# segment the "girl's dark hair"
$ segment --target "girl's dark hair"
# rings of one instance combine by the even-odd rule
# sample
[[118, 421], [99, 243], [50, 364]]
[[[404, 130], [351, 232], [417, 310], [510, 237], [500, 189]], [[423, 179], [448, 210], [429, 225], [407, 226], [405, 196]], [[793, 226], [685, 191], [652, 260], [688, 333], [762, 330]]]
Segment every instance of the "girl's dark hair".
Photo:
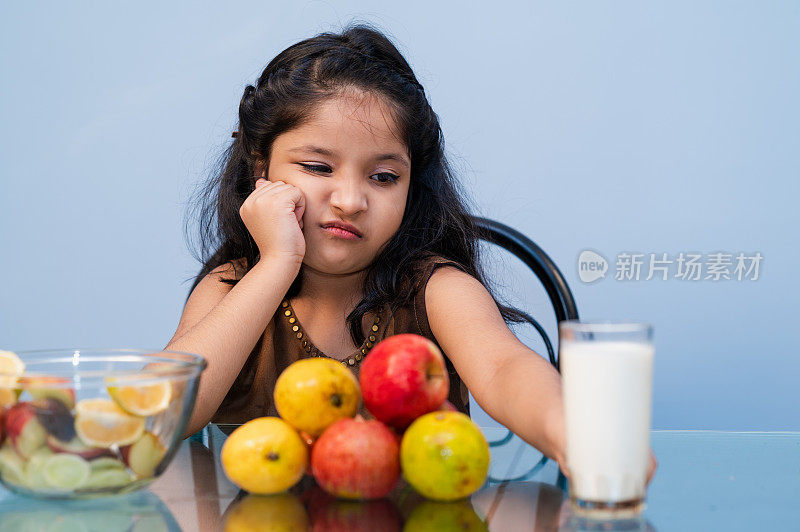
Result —
[[[255, 86], [246, 85], [239, 107], [239, 122], [234, 141], [222, 154], [217, 171], [199, 193], [200, 245], [199, 259], [203, 264], [189, 292], [213, 269], [238, 259], [245, 259], [245, 272], [258, 261], [258, 249], [239, 214], [240, 207], [255, 187], [255, 163], [259, 160], [268, 162], [273, 141], [279, 135], [301, 125], [321, 102], [350, 88], [381, 96], [389, 104], [411, 159], [411, 178], [405, 212], [399, 229], [370, 266], [364, 281], [364, 297], [347, 317], [351, 335], [356, 346], [363, 342], [362, 319], [367, 312], [387, 305], [392, 313], [411, 302], [416, 279], [427, 261], [438, 256], [457, 262], [492, 292], [485, 280], [478, 258], [479, 236], [445, 155], [443, 136], [438, 117], [429, 104], [425, 92], [406, 60], [386, 36], [364, 23], [348, 26], [341, 34], [326, 32], [293, 45], [278, 54], [265, 68]], [[530, 321], [528, 314], [500, 304], [492, 293], [505, 322]], [[301, 276], [297, 275], [285, 296], [291, 298], [299, 292]], [[235, 285], [236, 278], [224, 281]]]

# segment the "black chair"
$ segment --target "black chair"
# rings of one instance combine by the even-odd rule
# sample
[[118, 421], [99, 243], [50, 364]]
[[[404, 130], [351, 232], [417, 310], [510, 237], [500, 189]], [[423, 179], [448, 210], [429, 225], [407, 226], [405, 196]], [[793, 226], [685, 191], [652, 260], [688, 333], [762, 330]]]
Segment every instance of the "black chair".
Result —
[[[543, 286], [552, 304], [558, 322], [579, 318], [575, 300], [563, 275], [549, 256], [535, 243], [517, 230], [496, 221], [485, 218], [473, 216], [473, 221], [479, 229], [481, 239], [489, 243], [499, 246], [517, 257], [532, 270]], [[544, 341], [551, 364], [560, 371], [559, 360], [547, 333], [538, 321], [531, 317], [529, 321], [535, 328]], [[548, 460], [544, 456], [536, 465], [523, 475], [512, 479], [488, 479], [495, 482], [524, 480], [534, 475]], [[490, 443], [491, 448], [505, 444], [513, 438], [514, 434], [509, 430], [506, 436]], [[563, 487], [565, 479], [560, 471], [558, 484]]]

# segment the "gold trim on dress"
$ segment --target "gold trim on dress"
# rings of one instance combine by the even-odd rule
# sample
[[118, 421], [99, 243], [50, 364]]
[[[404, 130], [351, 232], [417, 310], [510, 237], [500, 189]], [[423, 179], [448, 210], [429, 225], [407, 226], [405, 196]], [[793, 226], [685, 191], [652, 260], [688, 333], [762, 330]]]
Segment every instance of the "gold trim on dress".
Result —
[[[302, 339], [302, 349], [312, 357], [318, 357], [333, 358], [324, 354], [316, 347], [305, 332], [296, 316], [293, 316], [293, 311], [288, 300], [284, 299], [281, 303], [281, 307], [285, 309], [283, 313], [297, 339]], [[377, 333], [380, 329], [378, 325], [381, 321], [381, 316], [377, 315], [374, 320], [373, 324], [370, 328], [371, 334], [367, 337], [359, 348], [359, 352], [354, 356], [350, 356], [340, 361], [343, 365], [352, 367], [356, 366], [363, 360], [374, 345], [377, 339]]]

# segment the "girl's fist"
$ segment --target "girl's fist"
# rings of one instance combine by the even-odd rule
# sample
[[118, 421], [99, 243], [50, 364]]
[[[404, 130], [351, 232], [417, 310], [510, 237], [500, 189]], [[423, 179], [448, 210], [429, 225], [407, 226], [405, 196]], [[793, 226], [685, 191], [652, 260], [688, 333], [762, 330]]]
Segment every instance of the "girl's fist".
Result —
[[305, 239], [302, 232], [303, 224], [302, 218], [305, 208], [305, 197], [299, 188], [281, 181], [269, 181], [263, 178], [258, 178], [255, 184], [255, 189], [246, 199], [239, 210], [240, 216], [258, 247], [262, 261], [266, 258], [295, 261], [299, 266], [305, 254]]

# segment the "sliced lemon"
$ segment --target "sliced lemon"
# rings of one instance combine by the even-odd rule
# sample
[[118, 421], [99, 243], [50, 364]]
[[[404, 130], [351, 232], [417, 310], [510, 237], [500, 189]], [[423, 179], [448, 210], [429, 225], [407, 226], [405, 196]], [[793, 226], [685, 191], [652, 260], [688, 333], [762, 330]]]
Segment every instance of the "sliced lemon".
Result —
[[122, 409], [131, 414], [139, 416], [148, 416], [156, 414], [166, 410], [172, 397], [172, 387], [168, 381], [163, 381], [151, 385], [135, 386], [108, 386], [108, 392], [111, 397]]
[[25, 365], [18, 356], [17, 354], [11, 351], [0, 350], [0, 388], [7, 389], [11, 389], [15, 387], [18, 380], [18, 376], [22, 375], [25, 369]]
[[141, 436], [145, 427], [145, 419], [138, 416], [132, 416], [113, 401], [101, 398], [80, 400], [77, 404], [76, 408], [75, 429], [78, 436], [83, 443], [90, 446], [108, 448], [114, 445], [121, 446], [131, 444]]

